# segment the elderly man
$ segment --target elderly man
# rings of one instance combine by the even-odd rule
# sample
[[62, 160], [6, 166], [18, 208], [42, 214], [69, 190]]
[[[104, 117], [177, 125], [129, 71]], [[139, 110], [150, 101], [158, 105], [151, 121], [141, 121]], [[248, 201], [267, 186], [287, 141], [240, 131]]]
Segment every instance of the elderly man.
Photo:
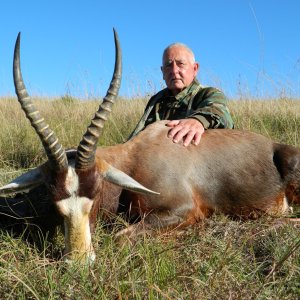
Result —
[[226, 104], [226, 98], [220, 90], [210, 87], [204, 87], [200, 85], [196, 78], [199, 69], [199, 65], [195, 60], [192, 50], [185, 45], [180, 43], [175, 43], [168, 46], [163, 52], [162, 65], [161, 69], [167, 88], [154, 95], [149, 101], [147, 105], [143, 116], [135, 129], [131, 134], [129, 138], [131, 138], [137, 134], [148, 125], [159, 120], [170, 120], [166, 125], [171, 128], [168, 132], [168, 137], [172, 139], [175, 144], [182, 140], [184, 146], [188, 146], [192, 142], [197, 146], [205, 129], [214, 128], [233, 128], [233, 122]]

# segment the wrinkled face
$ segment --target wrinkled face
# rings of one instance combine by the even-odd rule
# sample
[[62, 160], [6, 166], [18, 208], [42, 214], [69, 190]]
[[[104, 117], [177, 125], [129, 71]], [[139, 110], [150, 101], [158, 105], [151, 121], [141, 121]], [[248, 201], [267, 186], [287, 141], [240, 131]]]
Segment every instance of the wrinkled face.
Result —
[[163, 65], [161, 68], [163, 74], [163, 78], [165, 81], [167, 86], [175, 96], [186, 87], [192, 83], [198, 72], [199, 64], [194, 62], [193, 55], [184, 47], [179, 45], [170, 48], [164, 53], [163, 60]]

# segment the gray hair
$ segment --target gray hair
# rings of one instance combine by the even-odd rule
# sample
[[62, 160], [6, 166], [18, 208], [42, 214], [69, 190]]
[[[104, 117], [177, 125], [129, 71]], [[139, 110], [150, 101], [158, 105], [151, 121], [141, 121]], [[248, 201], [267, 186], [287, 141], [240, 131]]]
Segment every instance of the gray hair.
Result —
[[[188, 51], [189, 52], [191, 56], [192, 60], [191, 62], [194, 63], [195, 61], [195, 56], [192, 50], [188, 46], [183, 43], [178, 42], [174, 42], [176, 43], [173, 43], [166, 47], [163, 52], [162, 61], [164, 57], [166, 53], [166, 52], [172, 48], [177, 47], [181, 47]], [[163, 60], [162, 63], [164, 63]]]

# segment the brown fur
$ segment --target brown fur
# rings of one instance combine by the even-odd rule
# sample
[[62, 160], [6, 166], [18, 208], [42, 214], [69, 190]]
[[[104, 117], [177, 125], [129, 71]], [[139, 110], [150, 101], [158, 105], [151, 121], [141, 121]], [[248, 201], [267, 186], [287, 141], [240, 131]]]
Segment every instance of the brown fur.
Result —
[[[295, 147], [277, 144], [260, 135], [245, 131], [229, 130], [209, 130], [205, 132], [199, 146], [190, 145], [189, 147], [174, 143], [166, 137], [167, 129], [162, 121], [151, 125], [133, 139], [124, 144], [97, 149], [96, 167], [100, 174], [103, 167], [102, 160], [125, 172], [140, 183], [149, 188], [160, 193], [160, 195], [144, 195], [122, 190], [109, 183], [102, 183], [101, 188], [94, 199], [94, 208], [90, 216], [91, 223], [96, 224], [97, 211], [106, 211], [113, 214], [123, 212], [131, 219], [143, 218], [145, 223], [154, 227], [173, 227], [181, 223], [187, 225], [209, 216], [214, 212], [219, 212], [246, 218], [260, 215], [264, 213], [273, 213], [277, 214], [282, 212], [284, 195], [291, 202], [298, 202], [300, 197], [295, 194], [299, 189], [299, 150]], [[85, 180], [87, 186], [91, 185]]]
[[50, 171], [51, 176], [49, 176], [49, 186], [50, 194], [52, 195], [54, 203], [62, 199], [68, 198], [70, 196], [68, 192], [66, 191], [65, 186], [66, 182], [66, 178], [67, 172], [65, 171], [61, 172], [57, 172], [53, 171], [49, 168], [49, 173]]
[[[167, 128], [164, 121], [160, 121], [149, 126], [137, 136], [126, 143], [109, 147], [97, 148], [95, 163], [89, 170], [75, 170], [78, 177], [79, 187], [76, 193], [83, 203], [82, 210], [90, 203], [83, 199], [94, 201], [89, 216], [91, 233], [95, 228], [98, 216], [109, 222], [114, 215], [121, 213], [135, 224], [118, 233], [118, 237], [126, 235], [133, 237], [143, 232], [151, 232], [158, 229], [166, 230], [191, 225], [202, 219], [209, 217], [214, 212], [223, 213], [240, 218], [254, 218], [266, 213], [278, 215], [283, 214], [287, 211], [286, 199], [291, 203], [299, 203], [300, 179], [300, 150], [291, 146], [278, 144], [260, 135], [250, 132], [234, 130], [206, 130], [198, 146], [192, 145], [185, 147], [181, 144], [174, 144], [171, 139], [167, 138]], [[105, 175], [111, 166], [122, 171], [149, 189], [160, 193], [159, 195], [139, 193], [128, 191], [119, 186], [106, 181]], [[54, 202], [59, 206], [59, 201], [67, 198], [66, 185], [66, 173], [50, 174]], [[69, 164], [74, 164], [75, 155], [69, 158]], [[92, 248], [85, 246], [82, 250]]]

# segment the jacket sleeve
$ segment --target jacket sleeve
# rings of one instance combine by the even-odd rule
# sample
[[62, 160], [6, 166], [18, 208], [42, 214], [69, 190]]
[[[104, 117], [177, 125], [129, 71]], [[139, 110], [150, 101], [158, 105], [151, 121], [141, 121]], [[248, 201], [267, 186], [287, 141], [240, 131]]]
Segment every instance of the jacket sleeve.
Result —
[[153, 108], [153, 107], [155, 100], [154, 96], [152, 97], [151, 97], [146, 106], [144, 111], [143, 115], [140, 120], [137, 124], [135, 128], [131, 133], [128, 138], [127, 141], [136, 135], [145, 128], [147, 119]]
[[216, 128], [228, 128], [230, 129], [234, 127], [233, 121], [231, 117], [230, 112], [227, 106], [227, 99], [223, 93], [219, 89], [209, 87], [201, 89], [195, 97], [192, 104], [192, 108], [189, 115], [186, 117], [190, 118], [194, 118], [200, 121], [203, 125], [205, 129]]

